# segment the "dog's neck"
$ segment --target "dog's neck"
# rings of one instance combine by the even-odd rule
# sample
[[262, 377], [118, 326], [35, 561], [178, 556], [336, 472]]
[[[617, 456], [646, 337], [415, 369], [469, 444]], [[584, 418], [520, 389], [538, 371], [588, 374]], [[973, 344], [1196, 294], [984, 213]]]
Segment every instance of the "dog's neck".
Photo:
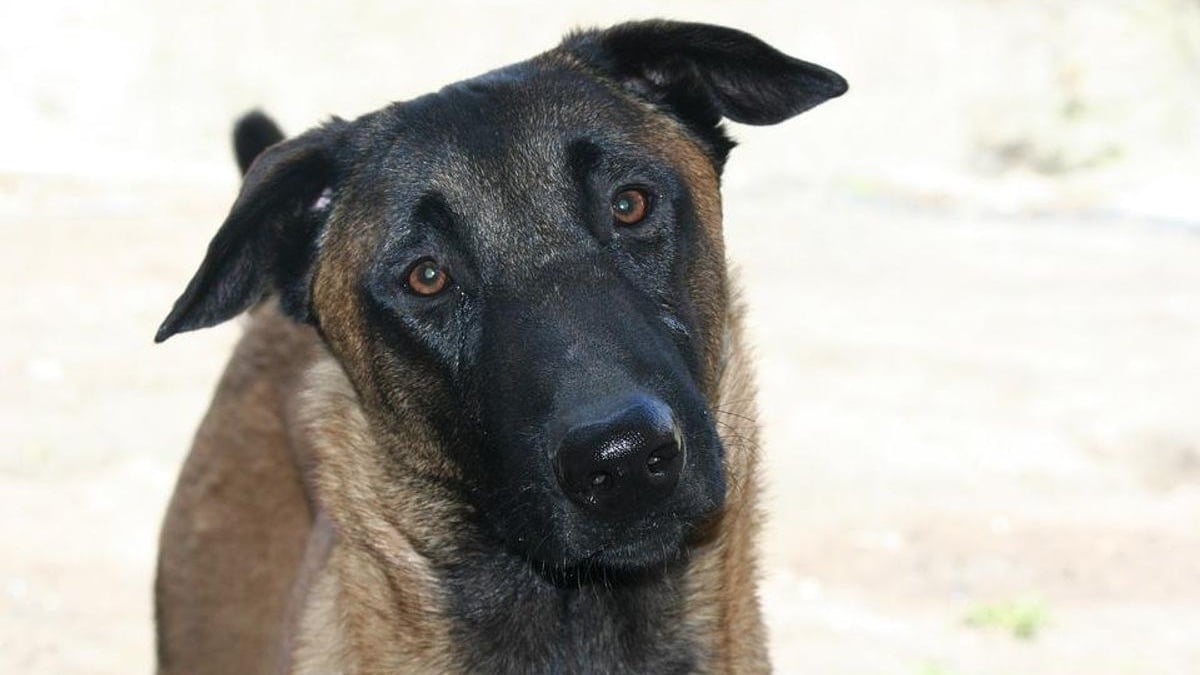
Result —
[[[535, 565], [481, 536], [438, 543], [436, 534], [454, 514], [437, 512], [444, 500], [416, 495], [382, 509], [379, 496], [362, 499], [363, 494], [397, 493], [385, 483], [396, 478], [363, 458], [378, 455], [354, 390], [332, 357], [313, 367], [302, 412], [314, 466], [311, 490], [333, 519], [336, 541], [312, 587], [300, 621], [301, 644], [310, 639], [336, 642], [309, 652], [362, 653], [345, 647], [354, 643], [371, 644], [376, 651], [369, 657], [378, 671], [557, 672], [759, 672], [767, 669], [764, 639], [755, 591], [756, 445], [750, 380], [744, 363], [735, 361], [744, 350], [730, 348], [731, 362], [722, 363], [717, 413], [726, 450], [727, 503], [708, 536], [682, 559], [632, 578], [562, 580], [543, 574]], [[363, 579], [374, 580], [375, 588], [363, 587]], [[361, 672], [377, 672], [364, 663]], [[730, 339], [740, 338], [734, 325]], [[293, 671], [307, 672], [301, 663]]]

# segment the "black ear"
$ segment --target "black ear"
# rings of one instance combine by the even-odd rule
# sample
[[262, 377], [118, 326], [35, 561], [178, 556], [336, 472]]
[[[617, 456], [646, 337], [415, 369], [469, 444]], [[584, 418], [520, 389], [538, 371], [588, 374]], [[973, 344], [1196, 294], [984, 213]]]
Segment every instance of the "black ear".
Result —
[[729, 28], [705, 24], [655, 20], [624, 23], [606, 30], [589, 30], [568, 36], [561, 47], [634, 92], [664, 107], [702, 134], [713, 134], [722, 118], [754, 125], [776, 124], [848, 91], [847, 83], [840, 75], [826, 68], [788, 56], [748, 33]]
[[[230, 212], [208, 247], [204, 260], [156, 334], [155, 342], [161, 342], [177, 333], [213, 326], [240, 314], [273, 291], [279, 294], [282, 311], [298, 320], [309, 321], [308, 294], [317, 235], [330, 210], [336, 182], [335, 154], [345, 122], [336, 121], [289, 140], [269, 143], [248, 167], [240, 192]], [[254, 148], [238, 132], [234, 137], [240, 160]], [[271, 140], [272, 133], [245, 136], [250, 141]], [[260, 116], [270, 124], [269, 130], [279, 131], [265, 116]], [[267, 128], [256, 121], [257, 132]]]
[[285, 136], [276, 123], [269, 117], [260, 111], [256, 110], [248, 113], [241, 117], [235, 125], [234, 134], [234, 144], [235, 156], [240, 170], [244, 176], [255, 158], [267, 148], [283, 140]]

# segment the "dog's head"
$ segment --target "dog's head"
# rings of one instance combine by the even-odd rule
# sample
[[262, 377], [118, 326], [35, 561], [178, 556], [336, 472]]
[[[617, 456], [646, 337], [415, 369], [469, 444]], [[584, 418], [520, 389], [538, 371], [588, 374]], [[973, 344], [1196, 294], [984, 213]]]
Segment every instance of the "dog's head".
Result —
[[549, 566], [640, 567], [679, 553], [688, 532], [723, 506], [723, 451], [710, 410], [723, 358], [726, 314], [725, 264], [720, 225], [719, 174], [732, 144], [719, 126], [723, 118], [753, 124], [778, 123], [845, 91], [843, 78], [825, 69], [787, 56], [744, 32], [698, 24], [643, 22], [574, 34], [551, 53], [346, 122], [337, 120], [286, 141], [264, 117], [249, 117], [239, 126], [239, 157], [247, 171], [242, 190], [197, 273], [158, 332], [158, 339], [228, 320], [268, 295], [276, 295], [285, 314], [314, 325], [353, 383], [374, 429], [383, 437], [402, 437], [415, 418], [437, 437], [437, 455], [418, 460], [393, 451], [388, 460], [398, 473], [423, 474], [454, 487], [488, 532], [516, 551]]

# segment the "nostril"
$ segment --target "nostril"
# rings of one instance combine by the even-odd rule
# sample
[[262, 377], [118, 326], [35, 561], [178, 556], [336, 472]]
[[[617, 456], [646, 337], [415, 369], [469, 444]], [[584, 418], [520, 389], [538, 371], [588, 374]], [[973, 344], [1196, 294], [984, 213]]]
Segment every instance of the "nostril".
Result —
[[672, 460], [678, 456], [678, 447], [676, 443], [672, 442], [661, 445], [651, 452], [647, 458], [646, 465], [649, 472], [654, 475], [661, 475], [667, 473], [670, 469], [672, 464]]

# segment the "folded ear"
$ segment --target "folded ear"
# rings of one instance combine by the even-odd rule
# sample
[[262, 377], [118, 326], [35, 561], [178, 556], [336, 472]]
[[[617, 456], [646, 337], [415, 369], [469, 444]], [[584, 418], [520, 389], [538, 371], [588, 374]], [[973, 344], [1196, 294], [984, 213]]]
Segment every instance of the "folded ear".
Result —
[[[317, 235], [330, 210], [336, 182], [335, 152], [345, 123], [337, 120], [300, 136], [262, 148], [247, 169], [242, 188], [230, 212], [212, 240], [201, 265], [156, 333], [155, 342], [161, 342], [177, 333], [213, 326], [240, 314], [271, 292], [279, 293], [282, 311], [300, 321], [309, 321], [308, 295]], [[238, 147], [239, 159], [250, 152]], [[267, 129], [266, 125], [258, 124], [259, 130]]]
[[753, 125], [777, 124], [847, 91], [847, 83], [840, 75], [826, 68], [788, 56], [748, 33], [729, 28], [705, 24], [655, 20], [624, 23], [606, 30], [589, 30], [568, 36], [561, 47], [649, 101], [663, 106], [701, 134], [712, 134], [722, 118]]

